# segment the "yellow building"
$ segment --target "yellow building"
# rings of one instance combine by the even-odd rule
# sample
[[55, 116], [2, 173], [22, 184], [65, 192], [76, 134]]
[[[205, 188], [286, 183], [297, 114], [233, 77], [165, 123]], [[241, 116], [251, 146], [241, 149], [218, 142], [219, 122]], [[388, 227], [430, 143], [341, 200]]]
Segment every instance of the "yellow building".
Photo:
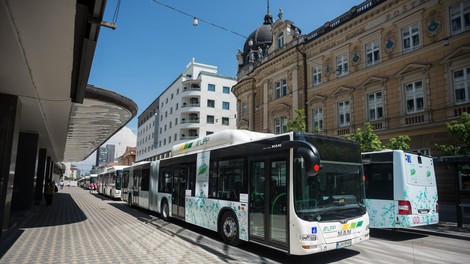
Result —
[[232, 89], [238, 100], [238, 128], [261, 132], [280, 133], [287, 132], [287, 122], [295, 117], [295, 109], [306, 109], [307, 130], [330, 135], [343, 136], [363, 127], [365, 123], [370, 123], [383, 142], [399, 135], [407, 135], [411, 137], [410, 148], [432, 155], [438, 154], [435, 144], [455, 143], [445, 127], [446, 122], [458, 119], [462, 112], [470, 112], [470, 0], [368, 0], [339, 17], [327, 22], [321, 27], [304, 35], [291, 21], [283, 19], [281, 13], [275, 22], [269, 13], [265, 17], [265, 22], [250, 35], [243, 50], [238, 53], [238, 82]]

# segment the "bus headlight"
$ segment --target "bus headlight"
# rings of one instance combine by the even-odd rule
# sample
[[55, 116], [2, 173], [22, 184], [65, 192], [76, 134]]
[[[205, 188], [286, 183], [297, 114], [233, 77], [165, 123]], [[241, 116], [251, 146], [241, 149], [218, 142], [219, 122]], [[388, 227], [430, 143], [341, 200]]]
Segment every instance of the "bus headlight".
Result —
[[317, 239], [316, 235], [312, 234], [302, 234], [304, 235], [300, 235], [300, 241], [316, 241]]

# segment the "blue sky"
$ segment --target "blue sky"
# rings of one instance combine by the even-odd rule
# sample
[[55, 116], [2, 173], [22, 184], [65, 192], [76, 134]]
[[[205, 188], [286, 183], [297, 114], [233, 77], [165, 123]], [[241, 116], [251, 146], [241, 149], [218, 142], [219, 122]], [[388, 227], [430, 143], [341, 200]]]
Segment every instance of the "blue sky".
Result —
[[[201, 21], [197, 27], [193, 26], [191, 17], [159, 4], [152, 0], [121, 0], [116, 29], [101, 28], [100, 34], [89, 80], [90, 84], [114, 91], [133, 100], [139, 107], [138, 115], [126, 126], [136, 133], [137, 129], [137, 116], [175, 80], [193, 58], [200, 63], [217, 66], [220, 74], [236, 77], [237, 66], [236, 51], [243, 48], [246, 39], [238, 35]], [[267, 0], [155, 0], [173, 8], [247, 37], [262, 23], [267, 10]], [[280, 7], [283, 12], [283, 19], [291, 20], [305, 35], [346, 12], [354, 6], [364, 2], [357, 0], [330, 0], [326, 1], [312, 0], [270, 0], [270, 12], [275, 20]], [[104, 20], [112, 22], [118, 0], [108, 0]]]

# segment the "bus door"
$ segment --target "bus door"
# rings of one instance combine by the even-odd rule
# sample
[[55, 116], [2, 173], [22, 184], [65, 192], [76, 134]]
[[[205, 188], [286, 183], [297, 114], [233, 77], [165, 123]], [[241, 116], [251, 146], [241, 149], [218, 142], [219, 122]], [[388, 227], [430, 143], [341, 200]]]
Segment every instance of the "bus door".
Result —
[[187, 166], [183, 167], [176, 167], [174, 170], [173, 179], [172, 202], [172, 211], [173, 217], [180, 217], [184, 219], [185, 215], [185, 192], [187, 188], [188, 175]]
[[137, 205], [139, 204], [139, 193], [141, 177], [141, 171], [139, 170], [135, 170], [133, 174], [133, 183], [132, 200], [132, 204]]
[[250, 239], [281, 248], [287, 248], [287, 238], [288, 234], [287, 230], [288, 224], [287, 193], [287, 160], [269, 160], [267, 161], [252, 161], [250, 164], [251, 175], [250, 190]]

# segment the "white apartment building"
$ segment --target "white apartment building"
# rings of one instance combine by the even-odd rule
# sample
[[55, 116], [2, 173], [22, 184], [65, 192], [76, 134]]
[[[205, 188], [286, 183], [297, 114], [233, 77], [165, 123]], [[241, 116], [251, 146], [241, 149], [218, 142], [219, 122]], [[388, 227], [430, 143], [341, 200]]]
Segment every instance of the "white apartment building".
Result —
[[232, 86], [236, 84], [236, 78], [224, 76], [217, 74], [217, 67], [198, 63], [193, 59], [187, 66], [183, 73], [179, 75], [176, 79], [138, 118], [137, 154], [136, 161], [155, 160], [169, 157], [172, 146], [186, 141], [227, 129], [236, 129], [237, 100], [231, 90]]

